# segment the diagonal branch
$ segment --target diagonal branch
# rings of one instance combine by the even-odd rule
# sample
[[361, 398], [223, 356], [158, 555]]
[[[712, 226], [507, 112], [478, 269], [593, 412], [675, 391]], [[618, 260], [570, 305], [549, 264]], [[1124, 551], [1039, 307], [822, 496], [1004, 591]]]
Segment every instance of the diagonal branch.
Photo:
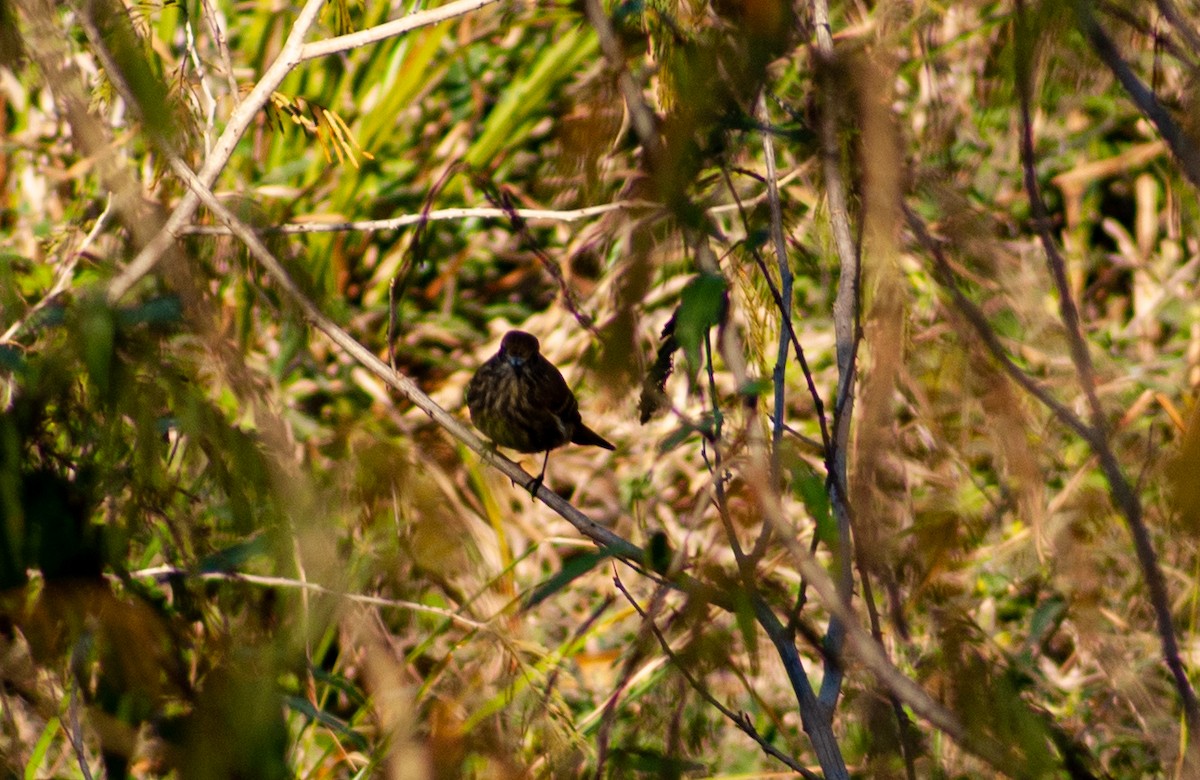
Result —
[[818, 780], [819, 776], [809, 770], [793, 758], [779, 750], [758, 732], [745, 713], [736, 713], [721, 702], [690, 673], [687, 663], [683, 662], [675, 653], [653, 617], [635, 599], [618, 576], [614, 575], [614, 584], [653, 633], [664, 653], [696, 693], [707, 703], [718, 711], [744, 733], [759, 745], [763, 752], [783, 763], [808, 780]]
[[934, 259], [936, 277], [992, 356], [1018, 385], [1048, 408], [1058, 420], [1087, 442], [1095, 455], [1108, 483], [1111, 500], [1124, 519], [1130, 532], [1155, 619], [1163, 656], [1181, 701], [1188, 727], [1193, 735], [1200, 734], [1200, 705], [1181, 656], [1171, 611], [1169, 594], [1145, 520], [1140, 499], [1122, 471], [1118, 460], [1102, 431], [1089, 425], [1054, 398], [1050, 393], [1013, 362], [984, 315], [960, 290], [943, 252], [918, 216], [906, 206], [905, 212], [911, 231]]
[[304, 44], [300, 50], [299, 61], [304, 61], [346, 51], [407, 33], [418, 28], [428, 26], [470, 13], [496, 3], [501, 0], [455, 0], [445, 5], [411, 13], [399, 19], [384, 23], [368, 29], [320, 41]]
[[[773, 480], [779, 480], [786, 398], [784, 381], [790, 346], [789, 337], [792, 333], [793, 279], [783, 232], [782, 210], [778, 186], [774, 142], [770, 134], [763, 134], [763, 145], [770, 216], [770, 234], [776, 257], [776, 263], [780, 278], [778, 306], [780, 310], [781, 324], [775, 366], [773, 372], [774, 394], [774, 418], [772, 430], [772, 444], [771, 467]], [[765, 98], [760, 97], [758, 109], [763, 121], [767, 122]], [[766, 538], [765, 534], [762, 543], [765, 547]]]
[[[461, 422], [435, 403], [412, 380], [400, 373], [392, 371], [385, 363], [324, 314], [300, 289], [250, 227], [233, 215], [182, 160], [172, 155], [170, 162], [172, 168], [188, 185], [197, 196], [245, 245], [273, 281], [300, 310], [310, 323], [361, 364], [431, 417], [436, 423], [477, 454], [485, 458], [512, 480], [527, 484], [533, 479], [519, 465], [490, 448]], [[639, 564], [643, 559], [642, 550], [589, 518], [564, 499], [544, 486], [539, 486], [537, 497], [570, 522], [583, 534], [618, 557]]]
[[[1181, 657], [1170, 605], [1170, 597], [1144, 517], [1141, 500], [1125, 475], [1107, 437], [1107, 424], [1096, 390], [1095, 374], [1066, 274], [1066, 264], [1050, 231], [1049, 217], [1037, 185], [1029, 105], [1032, 87], [1032, 69], [1021, 65], [1017, 73], [1022, 129], [1021, 145], [1025, 184], [1032, 208], [1037, 232], [1046, 254], [1046, 261], [1059, 298], [1060, 312], [1078, 379], [1087, 399], [1091, 414], [1090, 436], [1086, 437], [1109, 484], [1111, 500], [1124, 518], [1130, 533], [1155, 616], [1163, 658], [1171, 674], [1183, 707], [1186, 722], [1193, 735], [1193, 751], [1200, 748], [1200, 704]], [[1184, 172], [1196, 185], [1200, 185], [1200, 151], [1173, 121], [1154, 96], [1132, 73], [1092, 15], [1086, 9], [1081, 11], [1081, 22], [1098, 52], [1149, 118], [1154, 122], [1179, 160]], [[1025, 24], [1023, 3], [1018, 0], [1020, 23]]]
[[[817, 594], [822, 604], [843, 626], [845, 643], [853, 658], [872, 672], [881, 684], [918, 715], [968, 751], [1004, 773], [1011, 771], [1013, 755], [1006, 746], [983, 734], [964, 725], [954, 713], [936, 701], [916, 682], [904, 675], [890, 660], [882, 647], [859, 623], [853, 608], [840, 594], [839, 586], [816, 558], [798, 542], [795, 532], [788, 522], [778, 496], [760, 477], [752, 487], [758, 497], [758, 505], [766, 521], [776, 527], [776, 537], [783, 544], [801, 575]], [[776, 623], [774, 632], [767, 621], [762, 623], [778, 648], [776, 638], [783, 628]]]
[[1193, 54], [1200, 53], [1200, 35], [1182, 15], [1172, 0], [1156, 0], [1156, 5], [1162, 15], [1179, 34], [1185, 39]]
[[1014, 382], [1049, 409], [1057, 419], [1092, 446], [1094, 433], [1085, 421], [1060, 402], [1046, 389], [1015, 363], [1001, 342], [982, 311], [964, 294], [958, 285], [951, 266], [940, 245], [917, 214], [905, 204], [904, 211], [910, 230], [933, 259], [935, 277], [950, 295], [956, 307], [965, 318], [989, 352]]
[[[1107, 427], [1102, 407], [1097, 394], [1095, 373], [1067, 275], [1066, 263], [1050, 231], [1051, 219], [1040, 192], [1037, 181], [1032, 124], [1030, 116], [1030, 104], [1033, 85], [1032, 69], [1019, 64], [1016, 77], [1020, 103], [1021, 139], [1021, 155], [1025, 186], [1033, 217], [1033, 225], [1045, 252], [1046, 262], [1059, 299], [1060, 316], [1064, 327], [1071, 357], [1090, 411], [1092, 429], [1098, 437], [1105, 438]], [[1019, 15], [1024, 26], [1023, 4], [1018, 2]]]
[[[286, 76], [299, 62], [299, 55], [304, 39], [324, 4], [324, 0], [306, 0], [279, 55], [248, 95], [238, 105], [200, 170], [196, 175], [206, 188], [211, 187], [220, 173], [225, 167], [241, 137], [269, 98]], [[141, 279], [152, 270], [167, 250], [176, 240], [181, 230], [191, 219], [200, 203], [200, 197], [192, 189], [180, 200], [159, 231], [108, 286], [107, 300], [113, 304], [122, 297]]]
[[[195, 176], [206, 188], [210, 188], [224, 169], [242, 136], [286, 76], [303, 61], [404, 33], [467, 13], [500, 0], [458, 0], [440, 8], [419, 12], [363, 32], [306, 45], [304, 41], [326, 0], [306, 0], [278, 56], [249, 93], [235, 108], [224, 130]], [[116, 302], [153, 268], [190, 222], [201, 201], [195, 190], [191, 189], [180, 200], [160, 230], [109, 285], [107, 295], [108, 302]], [[365, 36], [359, 44], [357, 36]]]
[[[531, 478], [516, 463], [490, 450], [476, 435], [422, 392], [412, 380], [392, 370], [324, 314], [301, 291], [251, 228], [236, 218], [177, 156], [170, 156], [171, 168], [198, 194], [198, 198], [243, 242], [271, 279], [300, 310], [308, 321], [338, 346], [429, 415], [440, 426], [511, 479], [526, 482]], [[912, 710], [959, 743], [994, 766], [1003, 767], [1006, 754], [1002, 747], [969, 733], [952, 713], [931, 699], [924, 690], [894, 667], [871, 637], [855, 621], [854, 614], [821, 564], [796, 542], [786, 524], [778, 498], [764, 485], [759, 486], [765, 513], [798, 565], [802, 575], [810, 581], [830, 613], [850, 629], [845, 633], [856, 659], [873, 671]], [[639, 571], [644, 557], [642, 549], [595, 522], [552, 491], [541, 486], [537, 497], [577, 528], [584, 535]], [[761, 596], [751, 593], [749, 602], [780, 653], [786, 667], [799, 658], [789, 632], [781, 625]], [[736, 609], [732, 595], [719, 593], [689, 576], [678, 576], [671, 584], [726, 610]], [[792, 680], [796, 685], [807, 680], [801, 676]]]
[[1193, 139], [1188, 136], [1158, 99], [1153, 90], [1143, 83], [1124, 60], [1115, 44], [1098, 22], [1092, 10], [1082, 3], [1077, 3], [1079, 23], [1099, 58], [1112, 72], [1138, 108], [1155, 126], [1176, 157], [1184, 174], [1194, 187], [1200, 188], [1200, 150]]

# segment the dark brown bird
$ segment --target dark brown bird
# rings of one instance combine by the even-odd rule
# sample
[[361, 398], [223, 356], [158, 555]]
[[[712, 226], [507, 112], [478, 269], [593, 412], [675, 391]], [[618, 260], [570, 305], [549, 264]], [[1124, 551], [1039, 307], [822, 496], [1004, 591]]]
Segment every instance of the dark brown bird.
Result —
[[615, 446], [582, 423], [577, 401], [560, 372], [539, 351], [540, 344], [535, 335], [512, 329], [503, 337], [499, 351], [477, 369], [466, 390], [466, 400], [473, 424], [497, 445], [525, 453], [546, 452], [541, 473], [527, 487], [535, 494], [543, 479], [550, 451], [568, 443], [597, 446], [613, 451]]

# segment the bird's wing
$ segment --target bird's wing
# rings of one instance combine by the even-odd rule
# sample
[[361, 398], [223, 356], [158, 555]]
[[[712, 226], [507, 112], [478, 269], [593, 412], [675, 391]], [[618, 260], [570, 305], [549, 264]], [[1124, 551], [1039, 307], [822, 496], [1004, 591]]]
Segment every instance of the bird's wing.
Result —
[[539, 381], [531, 384], [536, 389], [534, 401], [538, 407], [552, 413], [565, 425], [576, 425], [580, 420], [577, 401], [562, 375], [555, 366], [539, 354], [535, 361], [535, 373]]
[[469, 409], [474, 413], [477, 405], [481, 400], [481, 393], [483, 381], [483, 376], [486, 372], [485, 365], [473, 375], [466, 388], [465, 395], [465, 401]]

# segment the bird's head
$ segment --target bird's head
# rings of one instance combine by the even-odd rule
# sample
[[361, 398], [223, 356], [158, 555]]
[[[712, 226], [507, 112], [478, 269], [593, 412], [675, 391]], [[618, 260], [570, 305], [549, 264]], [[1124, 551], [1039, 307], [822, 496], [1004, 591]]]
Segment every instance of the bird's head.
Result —
[[520, 367], [539, 353], [539, 340], [531, 334], [517, 330], [511, 330], [503, 337], [500, 347], [500, 355], [510, 364], [515, 367]]

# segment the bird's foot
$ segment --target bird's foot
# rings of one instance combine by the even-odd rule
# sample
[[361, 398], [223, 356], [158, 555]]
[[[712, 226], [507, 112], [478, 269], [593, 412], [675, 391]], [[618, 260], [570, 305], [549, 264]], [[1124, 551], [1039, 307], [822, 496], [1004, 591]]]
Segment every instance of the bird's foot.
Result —
[[536, 501], [538, 490], [543, 486], [544, 480], [544, 474], [539, 474], [538, 476], [531, 479], [525, 486]]

